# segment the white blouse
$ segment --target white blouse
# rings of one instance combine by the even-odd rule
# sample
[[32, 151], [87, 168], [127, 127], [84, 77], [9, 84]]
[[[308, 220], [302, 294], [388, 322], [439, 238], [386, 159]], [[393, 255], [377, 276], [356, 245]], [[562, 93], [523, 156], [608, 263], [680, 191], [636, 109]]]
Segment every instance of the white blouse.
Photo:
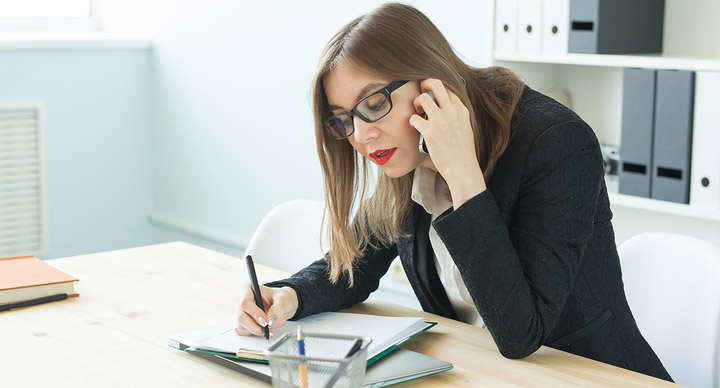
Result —
[[[478, 312], [470, 296], [458, 269], [444, 244], [432, 226], [429, 230], [429, 239], [434, 252], [434, 262], [441, 282], [452, 306], [461, 321], [480, 327], [484, 327], [483, 321]], [[415, 170], [411, 197], [413, 201], [422, 206], [431, 216], [431, 222], [453, 205], [444, 194], [449, 192], [448, 186], [440, 174], [433, 170], [419, 165]]]

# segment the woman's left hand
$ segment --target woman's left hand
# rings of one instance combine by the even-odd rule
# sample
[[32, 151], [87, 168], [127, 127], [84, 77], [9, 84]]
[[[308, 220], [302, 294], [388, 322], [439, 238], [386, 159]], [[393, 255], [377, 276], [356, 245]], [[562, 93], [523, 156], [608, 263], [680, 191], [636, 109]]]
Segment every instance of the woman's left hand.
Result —
[[[485, 180], [476, 155], [474, 143], [474, 135], [470, 122], [469, 111], [460, 98], [454, 93], [446, 88], [439, 79], [426, 79], [419, 84], [423, 93], [414, 99], [415, 111], [425, 112], [427, 119], [417, 114], [410, 117], [410, 124], [418, 130], [424, 137], [432, 162], [437, 170], [448, 184], [455, 209], [476, 195], [486, 190]], [[432, 91], [437, 103], [429, 96], [428, 91]]]

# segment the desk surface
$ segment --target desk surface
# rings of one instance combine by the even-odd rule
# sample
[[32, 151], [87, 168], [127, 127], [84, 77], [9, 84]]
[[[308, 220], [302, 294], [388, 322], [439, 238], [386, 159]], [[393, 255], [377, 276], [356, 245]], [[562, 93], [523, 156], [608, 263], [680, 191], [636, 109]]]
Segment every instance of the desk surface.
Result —
[[[108, 386], [171, 387], [221, 386], [226, 387], [270, 387], [268, 384], [167, 346], [169, 334], [232, 324], [234, 303], [237, 287], [247, 279], [243, 260], [185, 243], [175, 242], [144, 247], [51, 260], [51, 264], [79, 278], [76, 288], [81, 297], [0, 313], [0, 379], [3, 387], [104, 387]], [[453, 370], [402, 384], [396, 387], [429, 387], [446, 386], [469, 387], [574, 387], [603, 386], [636, 387], [675, 386], [664, 381], [546, 347], [524, 360], [509, 360], [501, 356], [487, 330], [389, 303], [372, 300], [353, 307], [350, 311], [383, 315], [420, 316], [439, 325], [408, 342], [403, 347], [452, 362], [455, 366]], [[257, 265], [259, 282], [265, 282], [286, 276], [283, 272]]]

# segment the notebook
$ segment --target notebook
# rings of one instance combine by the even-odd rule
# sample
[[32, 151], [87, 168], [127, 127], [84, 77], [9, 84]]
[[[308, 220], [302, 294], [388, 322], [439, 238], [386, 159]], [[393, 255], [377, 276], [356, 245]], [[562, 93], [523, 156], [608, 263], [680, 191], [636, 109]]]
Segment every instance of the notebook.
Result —
[[58, 294], [74, 294], [74, 284], [77, 279], [33, 256], [21, 256], [17, 257], [0, 258], [0, 304], [23, 301]]
[[409, 339], [435, 325], [436, 324], [423, 321], [421, 317], [391, 317], [361, 314], [334, 312], [327, 312], [310, 316], [297, 321], [289, 321], [280, 327], [273, 329], [273, 335], [269, 342], [264, 338], [255, 336], [240, 336], [235, 334], [232, 326], [216, 329], [215, 334], [204, 338], [196, 338], [193, 350], [209, 352], [228, 357], [234, 356], [239, 358], [261, 360], [265, 360], [265, 350], [282, 337], [286, 332], [295, 332], [299, 325], [305, 333], [314, 333], [348, 335], [371, 338], [372, 340], [368, 348], [368, 363], [370, 364]]
[[[450, 370], [454, 367], [451, 363], [402, 348], [396, 348], [383, 357], [367, 367], [364, 385], [366, 387], [382, 387]], [[170, 346], [182, 350], [186, 350], [194, 355], [266, 382], [271, 384], [271, 371], [269, 365], [266, 363], [229, 357], [202, 351], [193, 351], [196, 345], [194, 341], [223, 333], [224, 327], [206, 330], [186, 333], [171, 336], [169, 342]]]

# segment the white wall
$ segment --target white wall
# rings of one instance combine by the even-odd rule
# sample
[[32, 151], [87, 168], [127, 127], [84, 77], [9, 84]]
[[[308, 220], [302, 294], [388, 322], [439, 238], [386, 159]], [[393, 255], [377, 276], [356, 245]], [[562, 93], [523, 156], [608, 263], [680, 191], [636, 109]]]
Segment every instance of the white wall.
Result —
[[151, 30], [150, 25], [151, 22], [150, 17], [150, 1], [146, 0], [99, 0], [96, 4], [102, 31], [111, 35], [127, 37], [133, 37], [148, 38]]
[[[157, 0], [149, 17], [154, 43], [157, 113], [153, 143], [154, 201], [152, 218], [155, 222], [158, 240], [183, 239], [237, 254], [241, 252], [263, 215], [280, 202], [295, 198], [322, 199], [322, 177], [315, 149], [309, 95], [311, 78], [323, 46], [341, 26], [378, 5], [380, 1], [279, 1], [189, 0], [185, 1]], [[446, 35], [457, 51], [476, 66], [490, 63], [490, 15], [486, 14], [488, 1], [454, 1], [416, 1], [410, 2], [428, 15]], [[221, 244], [208, 244], [207, 239]], [[191, 235], [205, 237], [194, 240]]]
[[147, 49], [54, 50], [0, 50], [0, 101], [43, 101], [45, 108], [45, 138], [49, 243], [48, 251], [39, 256], [44, 259], [152, 244], [152, 231], [145, 218], [151, 207], [150, 135], [149, 116], [150, 53]]

